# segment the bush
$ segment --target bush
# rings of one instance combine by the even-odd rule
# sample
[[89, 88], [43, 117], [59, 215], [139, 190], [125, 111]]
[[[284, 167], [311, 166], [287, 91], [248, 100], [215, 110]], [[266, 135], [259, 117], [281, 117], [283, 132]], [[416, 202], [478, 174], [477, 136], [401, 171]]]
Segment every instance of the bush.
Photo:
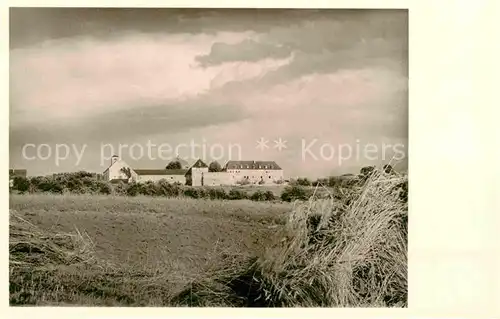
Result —
[[231, 200], [237, 200], [246, 199], [248, 198], [247, 194], [243, 191], [236, 189], [232, 189], [229, 191], [228, 198]]
[[189, 187], [184, 190], [184, 196], [185, 196], [197, 199], [204, 198], [206, 197], [205, 191], [203, 188], [193, 187]]
[[311, 182], [306, 178], [298, 178], [296, 182], [297, 182], [297, 185], [302, 186], [311, 186]]
[[129, 196], [137, 196], [140, 192], [140, 185], [135, 183], [131, 184], [129, 184], [126, 190], [126, 194]]
[[30, 184], [29, 180], [27, 178], [20, 176], [15, 176], [13, 179], [13, 184], [12, 189], [15, 190], [16, 190], [22, 193], [26, 192], [29, 190]]
[[107, 181], [98, 180], [97, 175], [98, 174], [85, 172], [81, 171], [82, 172], [68, 173], [60, 173], [49, 176], [37, 176], [22, 180], [17, 180], [13, 188], [21, 192], [29, 191], [30, 192], [39, 192], [60, 193], [67, 192], [77, 194], [82, 194], [86, 193], [91, 194], [108, 194], [112, 192], [111, 186]]
[[271, 191], [265, 191], [258, 190], [250, 196], [250, 199], [254, 201], [272, 201], [276, 199], [274, 193]]
[[228, 198], [228, 194], [226, 193], [224, 189], [220, 188], [209, 188], [207, 194], [208, 192], [208, 197], [213, 200], [217, 199], [222, 200], [224, 200]]
[[120, 182], [116, 184], [115, 184], [111, 186], [110, 184], [110, 186], [112, 190], [112, 194], [118, 196], [126, 196], [127, 194], [127, 190], [129, 186], [129, 185], [124, 182]]
[[173, 184], [169, 183], [164, 179], [161, 180], [156, 183], [157, 189], [157, 195], [161, 196], [172, 197], [177, 197], [183, 194], [183, 190], [182, 186], [178, 183]]
[[312, 191], [311, 190], [307, 190], [304, 188], [300, 186], [287, 186], [283, 191], [281, 195], [281, 200], [289, 202], [297, 200], [305, 200], [309, 199], [312, 195]]
[[100, 183], [99, 193], [102, 194], [108, 195], [112, 193], [113, 190], [110, 184], [102, 182], [103, 183]]
[[50, 177], [43, 177], [39, 182], [37, 186], [38, 190], [42, 192], [58, 193], [62, 193], [64, 188], [64, 186], [59, 182], [54, 179], [56, 178]]
[[290, 185], [293, 186], [311, 186], [312, 184], [312, 182], [307, 178], [297, 178], [299, 179], [294, 179], [290, 180]]

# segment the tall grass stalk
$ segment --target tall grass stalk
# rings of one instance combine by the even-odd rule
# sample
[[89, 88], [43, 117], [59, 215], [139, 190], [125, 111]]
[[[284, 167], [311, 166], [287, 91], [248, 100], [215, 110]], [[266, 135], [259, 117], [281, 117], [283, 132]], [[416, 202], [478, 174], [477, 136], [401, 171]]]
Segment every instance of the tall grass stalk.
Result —
[[[191, 288], [191, 298], [194, 293], [204, 305], [211, 304], [206, 300], [215, 296], [209, 291], [217, 291], [219, 302], [221, 294], [233, 294], [239, 296], [238, 302], [251, 306], [316, 307], [320, 306], [335, 307], [369, 307], [392, 306], [403, 307], [407, 305], [407, 202], [400, 197], [401, 184], [407, 182], [407, 177], [376, 172], [361, 186], [351, 188], [340, 201], [330, 194], [327, 198], [317, 199], [314, 195], [309, 201], [296, 202], [283, 230], [277, 238], [274, 245], [262, 256], [238, 271], [234, 270], [231, 276], [215, 278], [211, 281], [225, 284], [225, 288], [221, 290], [211, 287], [209, 282], [204, 284], [203, 295]], [[184, 299], [181, 303], [192, 305]], [[227, 300], [233, 300], [227, 296]]]

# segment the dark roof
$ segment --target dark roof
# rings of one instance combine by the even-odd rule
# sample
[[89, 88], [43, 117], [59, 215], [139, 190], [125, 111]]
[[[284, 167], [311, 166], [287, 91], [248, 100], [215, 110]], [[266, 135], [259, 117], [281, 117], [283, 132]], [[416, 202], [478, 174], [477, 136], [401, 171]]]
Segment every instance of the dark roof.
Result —
[[192, 173], [192, 168], [208, 168], [208, 166], [200, 159], [198, 159], [189, 169], [186, 173], [186, 175], [191, 175]]
[[260, 169], [277, 170], [281, 170], [281, 166], [280, 168], [277, 163], [273, 161], [228, 161], [224, 168], [225, 170], [230, 169]]
[[112, 179], [111, 178], [110, 183], [114, 184], [121, 183], [128, 183], [128, 179]]
[[184, 175], [187, 171], [187, 169], [132, 169], [139, 175]]
[[27, 176], [27, 170], [25, 169], [9, 169], [9, 175], [13, 174], [13, 175], [25, 177]]
[[200, 168], [204, 168], [209, 167], [200, 159], [199, 159], [190, 167]]

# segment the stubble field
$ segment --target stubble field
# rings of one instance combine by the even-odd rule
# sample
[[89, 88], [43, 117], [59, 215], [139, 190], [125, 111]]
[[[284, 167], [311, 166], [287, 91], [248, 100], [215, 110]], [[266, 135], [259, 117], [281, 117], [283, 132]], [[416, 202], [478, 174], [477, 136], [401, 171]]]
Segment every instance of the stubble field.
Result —
[[[260, 253], [265, 248], [278, 225], [283, 223], [283, 216], [290, 208], [290, 204], [282, 203], [261, 203], [249, 201], [218, 201], [191, 199], [137, 197], [131, 198], [123, 197], [73, 195], [12, 195], [10, 204], [11, 210], [11, 223], [30, 224], [39, 231], [47, 234], [86, 233], [85, 237], [92, 241], [95, 258], [106, 264], [114, 271], [144, 272], [144, 276], [153, 276], [157, 273], [168, 274], [168, 282], [165, 291], [173, 294], [191, 281], [203, 277], [206, 271], [221, 266], [225, 258], [242, 259]], [[58, 297], [67, 302], [80, 302], [88, 297], [75, 295], [68, 300], [67, 296], [44, 295], [42, 291], [36, 293], [27, 300], [30, 303], [57, 302]], [[118, 302], [112, 298], [103, 298], [102, 302], [110, 304]], [[71, 265], [76, 269], [64, 269], [69, 272], [81, 270], [80, 266]], [[87, 270], [95, 273], [95, 268]]]
[[180, 198], [36, 194], [10, 195], [10, 305], [148, 306], [313, 307], [350, 307], [407, 306], [407, 178], [381, 175], [371, 177], [364, 185], [340, 191], [341, 197], [315, 197], [291, 204], [277, 201], [255, 202], [247, 200], [213, 200]]

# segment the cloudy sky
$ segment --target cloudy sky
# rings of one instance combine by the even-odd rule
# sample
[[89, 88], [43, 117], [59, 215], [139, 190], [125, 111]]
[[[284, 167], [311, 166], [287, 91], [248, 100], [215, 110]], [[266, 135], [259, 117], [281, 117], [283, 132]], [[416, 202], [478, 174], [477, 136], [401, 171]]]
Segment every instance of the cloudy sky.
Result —
[[[110, 152], [117, 153], [122, 144], [121, 157], [135, 168], [163, 167], [168, 158], [178, 152], [181, 157], [217, 158], [222, 163], [229, 159], [258, 160], [274, 160], [284, 168], [287, 176], [356, 172], [362, 165], [387, 162], [395, 154], [394, 145], [402, 145], [406, 154], [408, 131], [408, 17], [406, 10], [204, 10], [158, 9], [61, 9], [13, 8], [10, 12], [10, 167], [27, 168], [30, 175], [79, 170], [102, 172], [108, 165]], [[363, 153], [368, 144], [377, 146], [376, 159]], [[59, 145], [60, 161], [56, 162], [56, 144], [67, 145], [70, 151], [66, 157], [66, 147]], [[256, 140], [266, 139], [268, 148], [258, 149]], [[275, 148], [278, 137], [285, 141], [285, 148]], [[200, 144], [192, 155], [190, 143]], [[131, 144], [139, 145], [130, 151]], [[49, 146], [52, 152], [47, 159]]]

